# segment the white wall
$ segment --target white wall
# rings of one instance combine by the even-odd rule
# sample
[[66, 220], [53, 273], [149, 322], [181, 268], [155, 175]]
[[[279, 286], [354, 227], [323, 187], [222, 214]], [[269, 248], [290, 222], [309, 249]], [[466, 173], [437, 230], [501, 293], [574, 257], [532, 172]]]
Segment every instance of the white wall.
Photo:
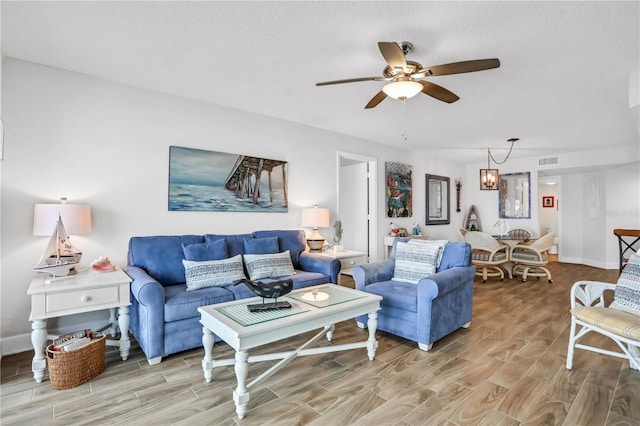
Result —
[[[82, 251], [87, 264], [100, 255], [108, 255], [117, 265], [125, 266], [128, 238], [140, 235], [222, 232], [226, 233], [247, 232], [259, 229], [299, 228], [301, 208], [316, 204], [328, 207], [335, 220], [336, 204], [337, 151], [376, 157], [378, 161], [377, 208], [379, 256], [383, 254], [382, 239], [388, 232], [390, 219], [384, 216], [384, 162], [389, 161], [411, 164], [414, 172], [413, 218], [393, 218], [395, 223], [408, 229], [417, 221], [423, 226], [423, 233], [433, 238], [455, 239], [470, 204], [478, 205], [484, 228], [494, 226], [498, 211], [498, 192], [479, 190], [478, 171], [484, 164], [462, 165], [438, 159], [428, 152], [429, 140], [424, 141], [425, 151], [417, 152], [404, 151], [400, 144], [390, 146], [219, 106], [125, 86], [92, 77], [3, 57], [2, 66], [2, 116], [5, 122], [5, 142], [4, 159], [0, 166], [1, 267], [0, 276], [0, 354], [28, 349], [30, 301], [25, 292], [33, 275], [32, 268], [46, 246], [46, 238], [32, 236], [33, 207], [36, 202], [55, 202], [60, 196], [92, 205], [93, 233], [73, 240]], [[172, 212], [167, 210], [168, 156], [170, 145], [174, 145], [285, 160], [289, 162], [289, 213], [270, 213]], [[637, 162], [624, 172], [616, 165], [623, 161], [638, 160], [638, 150], [609, 150], [584, 154], [586, 166], [599, 160], [612, 166], [604, 172], [603, 229], [596, 230], [601, 245], [606, 247], [607, 264], [617, 268], [617, 253], [610, 250], [611, 227], [638, 228], [638, 194], [640, 186]], [[561, 243], [574, 244], [566, 248], [568, 256], [582, 257], [581, 236], [585, 231], [581, 209], [583, 177], [571, 175], [562, 185], [563, 215], [561, 222], [577, 226], [570, 240], [561, 236]], [[425, 173], [451, 177], [451, 224], [425, 227]], [[532, 201], [532, 219], [515, 221], [521, 227], [538, 231], [537, 159], [511, 159], [499, 169], [503, 173], [531, 171]], [[55, 328], [76, 329], [107, 314], [78, 316], [49, 323]], [[453, 182], [458, 175], [464, 178], [460, 213], [455, 212], [455, 188]], [[578, 168], [581, 164], [578, 158], [564, 163]], [[325, 236], [332, 235], [329, 228], [322, 231]]]
[[[118, 265], [125, 266], [128, 240], [133, 235], [225, 233], [249, 232], [260, 229], [300, 229], [300, 209], [316, 204], [330, 208], [334, 221], [336, 209], [336, 151], [342, 151], [378, 157], [378, 200], [384, 200], [384, 161], [411, 163], [416, 177], [414, 189], [414, 218], [404, 220], [408, 228], [417, 219], [424, 225], [424, 173], [461, 174], [463, 167], [394, 147], [224, 107], [125, 86], [96, 78], [4, 57], [2, 77], [3, 117], [5, 121], [5, 149], [1, 172], [1, 272], [0, 293], [2, 354], [28, 348], [30, 301], [26, 294], [33, 273], [32, 268], [46, 246], [47, 239], [32, 236], [33, 207], [36, 202], [54, 202], [63, 195], [73, 202], [87, 203], [92, 206], [93, 233], [72, 240], [84, 252], [83, 262], [89, 263], [100, 255], [107, 255]], [[167, 206], [169, 145], [174, 145], [285, 160], [289, 162], [289, 213], [169, 212]], [[101, 313], [72, 317], [50, 322], [50, 327], [65, 330], [77, 328], [84, 322], [107, 318]], [[377, 213], [379, 228], [379, 252], [382, 257], [382, 238], [389, 232], [383, 202], [379, 202]], [[444, 226], [433, 232], [437, 236], [445, 235], [449, 227]], [[332, 235], [328, 227], [322, 234]]]

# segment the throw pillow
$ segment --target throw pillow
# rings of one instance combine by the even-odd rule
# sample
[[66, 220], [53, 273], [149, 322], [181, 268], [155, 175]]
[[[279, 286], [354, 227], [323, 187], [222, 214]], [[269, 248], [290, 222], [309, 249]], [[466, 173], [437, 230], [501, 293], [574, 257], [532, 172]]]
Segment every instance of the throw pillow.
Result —
[[228, 258], [226, 243], [226, 239], [219, 239], [219, 240], [211, 242], [183, 245], [183, 252], [186, 260], [193, 261], [219, 260]]
[[274, 254], [279, 252], [278, 237], [274, 236], [275, 237], [255, 238], [244, 239], [244, 254]]
[[394, 275], [392, 280], [397, 281], [402, 281], [417, 284], [420, 279], [427, 277], [436, 273], [436, 263], [440, 249], [439, 245], [411, 244], [403, 242], [399, 242], [396, 246], [396, 251]]
[[436, 267], [439, 267], [443, 256], [445, 246], [450, 241], [446, 240], [428, 240], [412, 239], [408, 241], [410, 244], [433, 245], [437, 245], [440, 249], [437, 260]]
[[191, 291], [214, 286], [222, 286], [230, 284], [237, 280], [245, 278], [241, 254], [231, 258], [220, 260], [215, 260], [199, 262], [186, 260], [182, 260], [185, 270], [187, 291]]
[[617, 282], [614, 292], [614, 300], [610, 307], [631, 313], [636, 315], [640, 315], [640, 256], [636, 254], [632, 254], [622, 272]]
[[251, 280], [257, 280], [265, 278], [274, 278], [292, 275], [295, 273], [292, 263], [289, 250], [285, 251], [285, 252], [273, 254], [244, 254], [244, 261]]

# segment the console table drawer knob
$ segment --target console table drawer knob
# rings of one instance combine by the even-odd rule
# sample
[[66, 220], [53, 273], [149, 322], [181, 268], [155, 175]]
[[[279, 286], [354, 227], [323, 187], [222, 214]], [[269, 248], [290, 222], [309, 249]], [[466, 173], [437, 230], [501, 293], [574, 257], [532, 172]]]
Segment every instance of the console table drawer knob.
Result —
[[87, 295], [84, 295], [81, 297], [81, 301], [84, 303], [91, 301], [91, 297]]

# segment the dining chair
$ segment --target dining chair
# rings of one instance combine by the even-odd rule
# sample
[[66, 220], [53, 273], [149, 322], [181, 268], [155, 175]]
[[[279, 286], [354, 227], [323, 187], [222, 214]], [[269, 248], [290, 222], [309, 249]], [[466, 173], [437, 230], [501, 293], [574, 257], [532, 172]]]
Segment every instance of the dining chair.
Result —
[[637, 252], [640, 240], [640, 230], [620, 229], [614, 229], [613, 232], [618, 238], [619, 254], [619, 273], [622, 273], [623, 269], [628, 261], [629, 254]]
[[[489, 277], [498, 277], [504, 281], [504, 272], [503, 265], [509, 261], [509, 247], [501, 243], [489, 234], [478, 231], [470, 231], [463, 235], [466, 242], [470, 245], [472, 250], [471, 255], [472, 265], [476, 266], [477, 271], [476, 276], [482, 276], [482, 282], [485, 283]], [[509, 274], [509, 278], [512, 278], [510, 270], [506, 269]]]
[[513, 274], [517, 276], [522, 276], [522, 281], [526, 282], [527, 278], [531, 276], [540, 278], [546, 276], [549, 283], [553, 282], [550, 271], [545, 267], [548, 262], [548, 252], [552, 245], [556, 234], [552, 232], [544, 235], [544, 236], [530, 244], [518, 244], [511, 248], [509, 259], [514, 263], [513, 270]]

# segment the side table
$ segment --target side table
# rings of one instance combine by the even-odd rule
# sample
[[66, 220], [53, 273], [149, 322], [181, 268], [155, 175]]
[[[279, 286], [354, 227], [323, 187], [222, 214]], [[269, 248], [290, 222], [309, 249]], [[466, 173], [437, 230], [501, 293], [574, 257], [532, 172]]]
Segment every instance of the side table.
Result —
[[[114, 338], [119, 327], [121, 335], [119, 341], [108, 339], [106, 343], [113, 346], [119, 346], [121, 358], [126, 361], [130, 351], [129, 326], [130, 284], [131, 278], [120, 269], [112, 272], [80, 271], [77, 275], [50, 280], [50, 276], [40, 273], [34, 278], [29, 286], [28, 293], [31, 297], [31, 313], [29, 319], [32, 323], [32, 330], [31, 339], [35, 354], [32, 363], [32, 369], [36, 382], [42, 382], [46, 366], [45, 351], [45, 345], [49, 336], [46, 329], [46, 319], [101, 310], [110, 309], [110, 328], [110, 333]], [[115, 308], [118, 308], [117, 320]]]
[[363, 252], [345, 250], [343, 251], [328, 250], [316, 254], [320, 254], [327, 257], [340, 260], [341, 264], [341, 268], [340, 273], [338, 276], [338, 285], [340, 285], [341, 281], [340, 277], [342, 274], [352, 276], [353, 268], [357, 265], [367, 263], [367, 253]]
[[[385, 236], [383, 240], [384, 246], [385, 246], [384, 251], [384, 259], [390, 259], [391, 255], [393, 244], [397, 237], [393, 236]], [[425, 235], [410, 235], [402, 238], [417, 239], [422, 239], [427, 240], [430, 238]]]

